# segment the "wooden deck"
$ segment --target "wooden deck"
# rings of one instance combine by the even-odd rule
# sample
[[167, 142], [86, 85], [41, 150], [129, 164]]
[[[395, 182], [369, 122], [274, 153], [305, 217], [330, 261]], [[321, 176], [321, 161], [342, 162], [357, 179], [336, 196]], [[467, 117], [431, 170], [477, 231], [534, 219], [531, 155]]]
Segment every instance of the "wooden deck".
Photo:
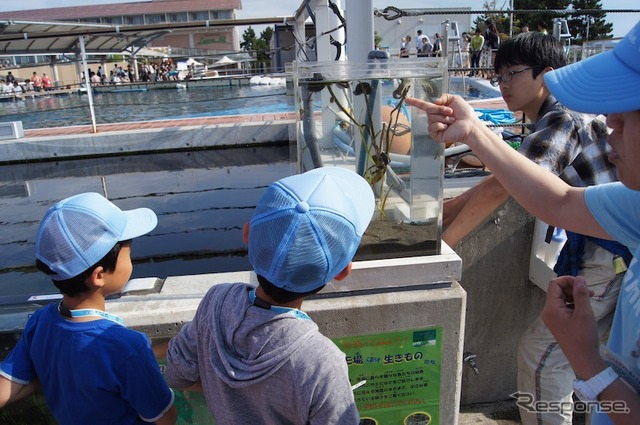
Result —
[[[158, 128], [198, 126], [216, 125], [223, 124], [235, 124], [253, 122], [270, 122], [288, 120], [294, 120], [296, 115], [293, 112], [289, 113], [282, 113], [226, 116], [164, 120], [102, 124], [96, 125], [97, 133], [120, 132]], [[24, 130], [25, 138], [74, 135], [81, 134], [92, 134], [93, 130], [91, 125], [79, 125], [81, 126], [58, 127]]]

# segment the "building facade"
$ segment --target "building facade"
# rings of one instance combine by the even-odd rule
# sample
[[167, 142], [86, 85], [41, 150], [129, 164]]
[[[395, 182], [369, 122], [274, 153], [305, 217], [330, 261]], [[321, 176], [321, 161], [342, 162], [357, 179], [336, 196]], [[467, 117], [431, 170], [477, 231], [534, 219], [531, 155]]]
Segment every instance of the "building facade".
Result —
[[[193, 22], [233, 20], [237, 18], [237, 12], [243, 8], [240, 0], [151, 0], [138, 2], [67, 7], [28, 10], [20, 11], [0, 12], [0, 20], [31, 21], [57, 21], [122, 25], [132, 25], [175, 24]], [[220, 52], [238, 51], [240, 42], [236, 27], [230, 24], [229, 26], [217, 26], [204, 29], [176, 30], [149, 43], [148, 48], [171, 48]]]

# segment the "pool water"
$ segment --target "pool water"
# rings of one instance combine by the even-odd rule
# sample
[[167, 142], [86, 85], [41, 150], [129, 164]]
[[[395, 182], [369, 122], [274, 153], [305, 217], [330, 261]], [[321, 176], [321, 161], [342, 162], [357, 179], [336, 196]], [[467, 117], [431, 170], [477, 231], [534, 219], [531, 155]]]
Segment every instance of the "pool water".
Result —
[[[98, 93], [94, 95], [95, 114], [97, 124], [127, 122], [250, 114], [293, 112], [295, 107], [293, 97], [284, 86], [233, 86], [229, 87], [200, 87], [192, 89], [155, 89], [144, 92], [110, 93]], [[40, 96], [33, 99], [27, 98], [13, 102], [0, 102], [0, 121], [22, 121], [24, 129], [44, 128], [92, 124], [86, 95], [70, 94], [61, 96]], [[453, 77], [450, 83], [450, 92], [461, 95], [468, 99], [485, 99], [497, 97], [496, 91], [477, 84], [469, 84], [467, 80]]]
[[182, 275], [250, 270], [241, 229], [250, 218], [257, 202], [268, 184], [293, 173], [289, 155], [289, 146], [278, 146], [171, 153], [27, 164], [0, 166], [0, 221], [3, 225], [3, 235], [0, 245], [4, 253], [0, 258], [0, 306], [25, 302], [30, 295], [59, 293], [48, 277], [35, 268], [35, 237], [40, 221], [48, 207], [63, 198], [82, 192], [99, 192], [123, 209], [147, 207], [157, 212], [159, 224], [152, 232], [134, 240], [132, 250], [134, 265], [133, 277]]
[[[97, 124], [144, 121], [230, 115], [251, 114], [270, 112], [285, 112], [294, 111], [293, 102], [283, 86], [247, 86], [243, 87], [200, 87], [188, 90], [180, 89], [156, 89], [145, 92], [105, 93], [94, 93], [94, 106]], [[44, 128], [92, 124], [87, 95], [71, 94], [59, 96], [44, 96], [0, 103], [0, 121], [22, 121], [24, 129]]]

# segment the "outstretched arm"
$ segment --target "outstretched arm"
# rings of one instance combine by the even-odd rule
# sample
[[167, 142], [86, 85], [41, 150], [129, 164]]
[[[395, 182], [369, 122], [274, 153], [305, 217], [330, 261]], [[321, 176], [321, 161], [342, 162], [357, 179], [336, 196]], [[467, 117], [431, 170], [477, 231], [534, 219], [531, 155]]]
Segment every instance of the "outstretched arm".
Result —
[[611, 239], [594, 218], [588, 209], [584, 197], [584, 188], [573, 188], [552, 173], [542, 168], [514, 150], [478, 119], [472, 107], [465, 102], [461, 97], [448, 94], [444, 94], [436, 103], [432, 103], [412, 98], [405, 99], [407, 104], [423, 110], [427, 113], [429, 133], [438, 142], [459, 142], [467, 144], [489, 169], [511, 196], [533, 215], [552, 225], [583, 234], [604, 238]]
[[495, 209], [508, 199], [509, 195], [500, 184], [494, 176], [488, 176], [477, 184], [458, 196], [443, 203], [443, 226], [444, 230], [442, 238], [449, 246], [453, 247], [485, 220]]

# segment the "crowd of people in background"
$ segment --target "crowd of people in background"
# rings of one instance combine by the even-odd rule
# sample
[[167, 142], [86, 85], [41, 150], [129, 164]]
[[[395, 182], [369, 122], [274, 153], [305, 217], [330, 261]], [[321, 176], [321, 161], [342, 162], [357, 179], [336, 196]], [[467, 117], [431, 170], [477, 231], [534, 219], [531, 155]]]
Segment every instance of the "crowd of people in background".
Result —
[[0, 80], [0, 92], [4, 97], [21, 95], [24, 93], [29, 93], [54, 90], [53, 80], [44, 72], [40, 77], [37, 72], [33, 72], [32, 79], [25, 79], [23, 83], [19, 83], [10, 70], [5, 77]]
[[[417, 35], [415, 45], [415, 49], [417, 57], [429, 57], [440, 56], [442, 50], [440, 33], [435, 33], [433, 43], [427, 35], [423, 34], [422, 30], [417, 30]], [[401, 45], [399, 57], [404, 58], [410, 57], [413, 54], [411, 45], [412, 37], [407, 35], [401, 39]]]
[[[176, 64], [174, 60], [170, 58], [165, 58], [159, 61], [152, 61], [145, 63], [137, 63], [137, 74], [131, 64], [127, 64], [126, 68], [119, 64], [114, 64], [112, 69], [107, 71], [100, 65], [95, 72], [90, 68], [88, 69], [91, 83], [93, 86], [100, 85], [117, 84], [137, 82], [154, 82], [178, 80], [178, 73]], [[84, 84], [86, 80], [83, 72], [82, 81]], [[187, 74], [193, 69], [189, 68]]]
[[[466, 75], [488, 78], [492, 75], [492, 71], [486, 71], [485, 68], [491, 68], [495, 58], [495, 54], [501, 43], [501, 36], [496, 24], [490, 19], [488, 19], [471, 33], [463, 32], [459, 38], [453, 39], [459, 43], [459, 51], [456, 47], [453, 52], [454, 58], [454, 67], [460, 67], [465, 69], [472, 68]], [[429, 57], [442, 56], [442, 38], [439, 33], [435, 33], [432, 40], [418, 28], [414, 45], [412, 35], [407, 35], [401, 38], [399, 58], [420, 57]], [[530, 32], [528, 23], [522, 23], [520, 32]], [[537, 31], [547, 34], [546, 26], [540, 24]]]
[[[154, 82], [178, 80], [178, 73], [175, 61], [169, 57], [161, 60], [137, 64], [137, 74], [130, 63], [125, 66], [115, 63], [112, 69], [107, 69], [107, 66], [99, 65], [95, 71], [88, 67], [90, 82], [92, 86], [138, 82]], [[22, 95], [26, 93], [35, 93], [49, 91], [57, 89], [71, 89], [71, 86], [57, 87], [51, 77], [45, 73], [33, 72], [32, 77], [19, 82], [10, 70], [0, 81], [0, 96], [6, 97]], [[186, 72], [186, 79], [194, 74], [194, 66], [189, 66]], [[81, 84], [86, 84], [86, 78], [82, 71]]]

